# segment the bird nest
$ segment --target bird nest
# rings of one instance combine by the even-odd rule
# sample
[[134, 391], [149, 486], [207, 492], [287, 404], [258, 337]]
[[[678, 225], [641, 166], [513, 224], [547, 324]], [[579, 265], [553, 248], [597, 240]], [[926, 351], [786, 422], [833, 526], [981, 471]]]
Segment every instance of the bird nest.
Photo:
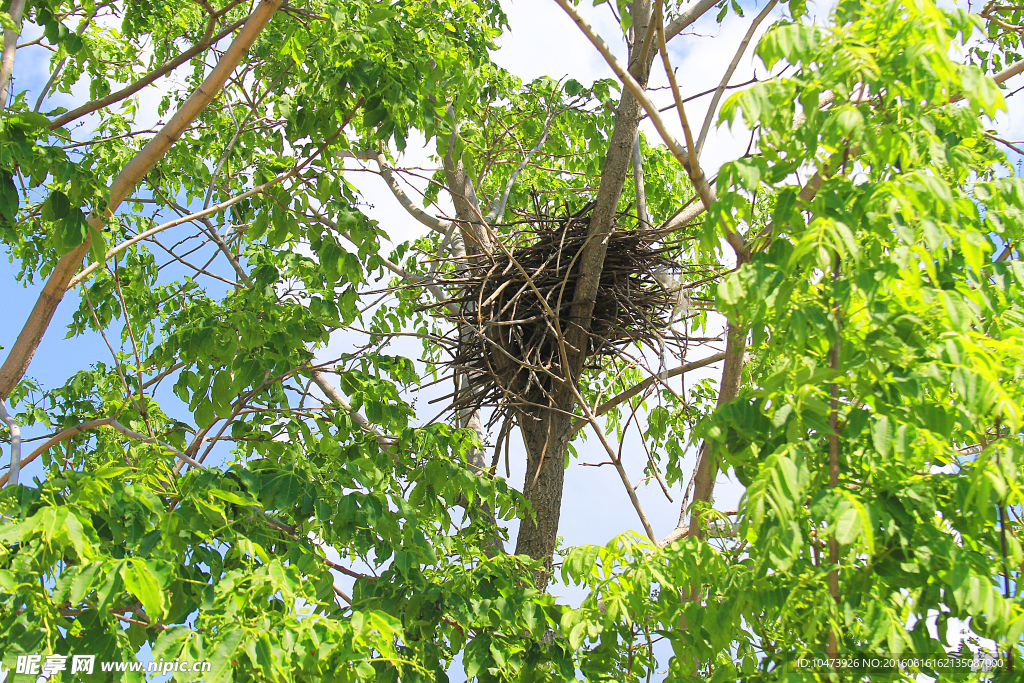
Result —
[[[560, 217], [536, 214], [524, 216], [502, 250], [466, 258], [448, 283], [457, 289], [458, 314], [445, 309], [443, 315], [455, 324], [458, 336], [450, 368], [468, 377], [453, 397], [454, 410], [494, 407], [491, 423], [517, 407], [553, 404], [552, 392], [566, 375], [559, 340], [570, 327], [569, 313], [580, 274], [579, 258], [587, 239], [592, 204], [572, 215], [566, 210]], [[601, 358], [616, 355], [635, 342], [655, 337], [668, 327], [678, 292], [663, 285], [664, 274], [680, 267], [668, 256], [678, 245], [658, 244], [655, 232], [617, 227], [611, 232], [584, 353], [584, 368], [599, 368]], [[616, 223], [625, 222], [626, 214], [616, 216]]]

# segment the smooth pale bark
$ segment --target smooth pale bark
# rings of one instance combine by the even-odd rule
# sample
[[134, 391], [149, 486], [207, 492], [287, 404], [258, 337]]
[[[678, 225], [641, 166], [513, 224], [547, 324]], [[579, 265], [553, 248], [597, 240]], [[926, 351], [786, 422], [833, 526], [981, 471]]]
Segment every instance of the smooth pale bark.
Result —
[[[453, 230], [447, 247], [450, 255], [458, 261], [465, 259], [468, 255], [491, 254], [493, 247], [490, 232], [484, 221], [483, 214], [475, 188], [465, 169], [461, 159], [455, 160], [452, 155], [455, 139], [454, 133], [443, 161], [446, 179], [455, 207], [458, 230]], [[485, 440], [485, 434], [478, 410], [462, 409], [457, 416], [458, 426], [475, 432], [482, 444]], [[488, 476], [486, 454], [482, 448], [475, 448], [469, 453], [468, 466], [479, 476]], [[475, 518], [496, 526], [496, 520], [492, 510], [485, 505], [475, 503], [467, 507], [469, 514]], [[456, 391], [473, 393], [475, 378], [472, 373], [458, 371], [456, 375]], [[501, 537], [494, 535], [484, 543], [484, 551], [490, 558], [503, 553], [505, 549]], [[464, 324], [459, 331], [460, 344], [468, 344], [475, 332]], [[467, 267], [463, 262], [455, 266], [461, 270]]]
[[493, 249], [490, 236], [483, 222], [483, 216], [475, 188], [465, 169], [462, 161], [452, 162], [450, 150], [444, 161], [446, 179], [454, 204], [459, 227], [462, 234], [467, 254], [471, 255], [492, 253]]
[[25, 6], [25, 0], [13, 0], [8, 13], [19, 29], [5, 29], [2, 53], [0, 57], [0, 113], [4, 110], [6, 106], [15, 57], [17, 39], [21, 33], [22, 17]]
[[647, 211], [645, 186], [643, 165], [640, 145], [639, 134], [636, 138], [632, 152], [632, 161], [634, 176], [634, 188], [636, 200], [636, 211], [638, 223], [641, 230], [646, 230], [652, 228]]
[[0, 400], [0, 421], [4, 422], [9, 430], [11, 447], [10, 458], [10, 464], [8, 472], [4, 476], [9, 478], [12, 483], [17, 485], [22, 464], [21, 455], [21, 436], [20, 427], [14, 417], [8, 413], [4, 401]]
[[404, 209], [419, 222], [437, 232], [447, 234], [450, 224], [426, 213], [411, 200], [402, 188], [382, 153], [371, 153], [378, 166], [380, 175], [384, 179], [392, 193]]
[[[282, 0], [263, 0], [249, 17], [244, 26], [213, 70], [171, 119], [139, 153], [128, 162], [111, 184], [108, 203], [104, 212], [89, 219], [91, 229], [100, 230], [136, 185], [170, 148], [199, 114], [208, 106], [282, 3]], [[0, 369], [0, 400], [7, 398], [24, 375], [57, 307], [65, 294], [68, 284], [81, 265], [82, 260], [90, 248], [91, 238], [87, 237], [83, 243], [62, 257], [50, 275], [25, 325]]]

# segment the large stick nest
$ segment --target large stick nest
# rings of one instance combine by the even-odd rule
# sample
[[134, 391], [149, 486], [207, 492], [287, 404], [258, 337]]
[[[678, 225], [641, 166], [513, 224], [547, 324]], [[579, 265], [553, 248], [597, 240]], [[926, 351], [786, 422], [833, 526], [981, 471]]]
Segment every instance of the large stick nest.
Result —
[[[467, 257], [449, 284], [457, 288], [461, 314], [445, 313], [460, 333], [451, 369], [467, 373], [469, 380], [456, 390], [453, 408], [457, 410], [494, 406], [492, 422], [517, 407], [553, 405], [552, 392], [566, 374], [558, 338], [570, 328], [570, 310], [580, 273], [579, 257], [586, 242], [592, 204], [574, 214], [564, 211], [561, 216], [530, 214], [517, 224], [518, 230], [492, 253]], [[630, 344], [657, 336], [667, 327], [679, 291], [666, 288], [657, 276], [680, 268], [668, 255], [678, 246], [657, 244], [655, 232], [615, 227], [611, 234], [589, 330], [584, 368], [599, 368], [601, 358], [617, 354]], [[619, 215], [615, 221], [624, 223], [627, 215]], [[575, 351], [566, 345], [569, 355]]]

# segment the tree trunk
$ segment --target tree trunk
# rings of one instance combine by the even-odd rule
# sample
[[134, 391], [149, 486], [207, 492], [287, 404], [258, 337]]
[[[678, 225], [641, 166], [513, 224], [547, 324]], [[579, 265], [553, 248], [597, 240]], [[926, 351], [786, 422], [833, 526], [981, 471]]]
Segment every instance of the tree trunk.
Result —
[[[518, 535], [516, 553], [543, 560], [550, 570], [557, 539], [563, 491], [565, 462], [574, 419], [569, 416], [575, 405], [575, 394], [566, 384], [556, 384], [551, 391], [556, 409], [536, 407], [519, 411], [518, 416], [528, 456], [523, 493], [532, 505], [535, 518], [523, 519]], [[586, 360], [589, 344], [589, 327], [611, 232], [628, 171], [641, 117], [641, 106], [628, 91], [623, 91], [616, 113], [613, 131], [601, 175], [601, 181], [588, 232], [589, 239], [580, 256], [580, 276], [575, 289], [567, 327], [562, 330], [568, 344], [567, 381], [577, 383]], [[629, 71], [642, 86], [647, 85], [652, 58], [641, 59], [641, 48], [651, 17], [651, 0], [637, 0], [631, 7], [634, 19], [630, 50]], [[544, 590], [551, 572], [542, 572], [536, 576], [538, 589]], [[535, 403], [546, 404], [548, 397], [540, 397]]]
[[[727, 326], [727, 342], [723, 370], [716, 407], [720, 407], [734, 400], [738, 394], [743, 372], [743, 360], [746, 348], [747, 328], [738, 322], [730, 321]], [[700, 448], [694, 479], [693, 505], [710, 504], [713, 495], [718, 469], [717, 457], [713, 452], [713, 444], [706, 438]], [[691, 514], [687, 534], [694, 537], [703, 538], [699, 514]], [[687, 510], [684, 501], [679, 520], [679, 528], [683, 528]]]
[[537, 572], [535, 577], [537, 588], [544, 591], [549, 580], [558, 533], [565, 472], [565, 460], [572, 431], [572, 417], [545, 408], [535, 407], [518, 411], [518, 417], [527, 453], [527, 465], [523, 493], [533, 506], [533, 516], [527, 516], [521, 521], [515, 553], [544, 561], [545, 571]]

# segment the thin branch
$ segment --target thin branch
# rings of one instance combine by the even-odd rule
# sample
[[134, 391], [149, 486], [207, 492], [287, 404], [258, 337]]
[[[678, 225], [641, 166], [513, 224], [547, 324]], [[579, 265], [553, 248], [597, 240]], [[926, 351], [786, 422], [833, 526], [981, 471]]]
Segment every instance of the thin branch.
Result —
[[671, 21], [664, 31], [666, 41], [670, 40], [694, 23], [709, 10], [717, 5], [720, 0], [702, 0], [674, 20]]
[[4, 111], [7, 101], [10, 81], [13, 73], [17, 39], [21, 33], [22, 17], [25, 6], [25, 0], [13, 0], [8, 11], [9, 16], [19, 28], [5, 30], [4, 37], [2, 55], [0, 55], [0, 112]]
[[[656, 12], [657, 30], [663, 65], [669, 80], [685, 138], [689, 172], [692, 183], [698, 194], [705, 209], [709, 208], [717, 199], [707, 180], [699, 164], [699, 152], [693, 140], [681, 95], [670, 60], [667, 49], [663, 21], [663, 0], [657, 0]], [[727, 240], [738, 255], [742, 251], [744, 246], [742, 238], [733, 230], [724, 225]]]
[[[61, 74], [68, 59], [68, 55], [64, 55], [54, 67], [50, 77], [40, 92], [33, 110], [38, 113], [46, 96]], [[82, 20], [76, 32], [77, 35], [81, 36], [97, 13], [98, 9], [94, 8], [90, 14]]]
[[748, 29], [725, 73], [718, 87], [715, 91], [696, 143], [696, 154], [700, 154], [707, 136], [719, 102], [742, 56], [745, 52], [756, 30], [776, 5], [779, 0], [770, 0], [761, 12], [755, 18]]
[[0, 400], [0, 418], [6, 423], [11, 435], [11, 450], [10, 467], [5, 477], [9, 476], [13, 484], [17, 485], [22, 462], [21, 457], [21, 444], [22, 442], [20, 428], [13, 416], [9, 413], [3, 400]]
[[[203, 82], [154, 138], [127, 163], [111, 184], [108, 203], [103, 213], [92, 216], [88, 222], [91, 230], [100, 230], [129, 193], [175, 142], [196, 117], [206, 108], [220, 90], [229, 75], [241, 61], [280, 5], [283, 0], [262, 0], [212, 71]], [[91, 245], [91, 234], [77, 247], [60, 259], [51, 273], [25, 325], [0, 369], [0, 399], [7, 398], [24, 375], [57, 307], [68, 289], [69, 284]]]
[[[725, 352], [720, 352], [699, 360], [660, 372], [642, 381], [602, 403], [593, 411], [596, 416], [600, 416], [620, 404], [641, 393], [653, 385], [682, 374], [720, 361], [725, 358]], [[574, 433], [587, 424], [585, 419], [577, 419], [571, 428]]]
[[485, 219], [486, 223], [490, 223], [504, 215], [507, 203], [509, 197], [515, 181], [546, 140], [552, 122], [557, 115], [555, 112], [551, 112], [546, 118], [542, 133], [539, 140], [531, 150], [525, 154], [522, 161], [510, 176], [502, 194], [500, 199], [488, 214]]
[[[129, 247], [162, 231], [172, 227], [217, 213], [249, 197], [262, 193], [268, 189], [298, 174], [303, 168], [314, 160], [330, 143], [334, 136], [308, 158], [290, 170], [265, 183], [251, 189], [232, 198], [199, 211], [178, 218], [146, 230], [111, 248], [105, 255], [105, 260], [111, 258]], [[70, 288], [86, 279], [96, 270], [100, 267], [101, 263], [93, 263], [71, 279], [67, 287]]]
[[[441, 234], [445, 234], [450, 224], [430, 215], [415, 205], [399, 184], [383, 153], [371, 153], [379, 168], [380, 176], [384, 179], [393, 195], [412, 217], [424, 225]], [[353, 154], [354, 158], [366, 158], [363, 156], [357, 156]]]
[[[122, 89], [90, 102], [60, 116], [50, 124], [50, 129], [55, 130], [79, 118], [127, 98], [194, 57], [210, 46], [218, 42], [254, 17], [265, 8], [261, 7], [248, 16], [231, 24], [213, 37], [213, 31], [220, 15], [212, 16], [202, 39], [191, 48]], [[281, 3], [270, 0], [275, 6]]]
[[645, 90], [623, 66], [614, 55], [611, 49], [586, 20], [579, 13], [569, 0], [555, 0], [559, 5], [570, 17], [598, 50], [619, 79], [645, 110], [661, 136], [677, 159], [689, 169], [689, 161], [686, 150], [669, 132], [656, 106], [647, 95]]
[[[28, 465], [45, 452], [58, 443], [87, 430], [103, 426], [108, 426], [130, 438], [146, 442], [166, 449], [177, 458], [197, 468], [206, 469], [203, 465], [177, 449], [159, 440], [134, 431], [124, 426], [112, 417], [105, 417], [89, 421], [64, 430], [52, 436], [22, 460], [22, 465]], [[0, 477], [0, 488], [8, 483], [8, 472]], [[16, 483], [15, 477], [11, 476], [12, 483]]]
[[657, 544], [658, 540], [651, 524], [637, 496], [634, 488], [615, 450], [609, 442], [594, 413], [589, 407], [573, 383], [569, 383], [576, 395], [578, 403], [586, 415], [586, 422], [592, 426], [602, 445], [608, 454], [626, 490], [631, 503], [638, 515], [648, 537], [653, 543]]
[[640, 135], [638, 130], [635, 140], [632, 152], [632, 162], [634, 174], [634, 186], [638, 224], [641, 230], [646, 230], [652, 227], [650, 223], [647, 208], [642, 157], [640, 143]]
[[[144, 405], [136, 399], [127, 381], [117, 354], [109, 340], [104, 329], [99, 320], [92, 303], [87, 290], [83, 287], [83, 293], [96, 329], [100, 334], [111, 354], [115, 369], [120, 379], [125, 391], [125, 395], [127, 400], [135, 404], [137, 409], [143, 417], [146, 413]], [[116, 281], [117, 274], [113, 276]]]
[[[713, 93], [717, 90], [717, 86], [684, 98], [683, 99], [684, 104]], [[748, 86], [758, 82], [758, 78], [754, 77], [744, 83], [738, 83], [726, 86], [726, 90], [736, 89]], [[658, 110], [661, 112], [665, 112], [676, 107], [674, 101], [673, 103]], [[654, 90], [657, 88], [650, 88], [650, 90]]]

